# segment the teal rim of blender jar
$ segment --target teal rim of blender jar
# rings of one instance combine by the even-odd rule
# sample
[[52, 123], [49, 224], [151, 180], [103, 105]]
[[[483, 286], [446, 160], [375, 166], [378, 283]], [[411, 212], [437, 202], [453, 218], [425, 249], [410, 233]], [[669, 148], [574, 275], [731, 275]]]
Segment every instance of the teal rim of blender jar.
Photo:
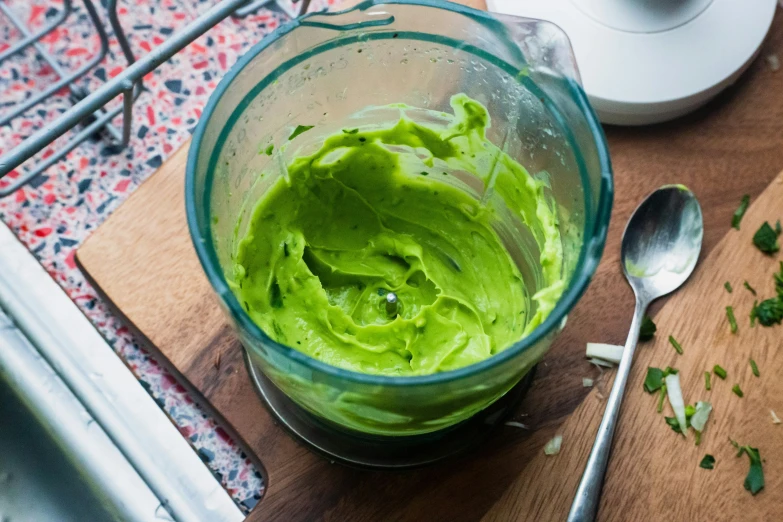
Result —
[[[521, 81], [542, 100], [561, 128], [574, 151], [584, 188], [586, 217], [591, 215], [593, 192], [580, 150], [557, 108], [543, 91], [517, 68], [481, 49], [453, 38], [412, 31], [372, 32], [329, 41], [318, 45], [284, 62], [262, 80], [238, 103], [217, 140], [206, 171], [205, 188], [201, 202], [195, 200], [195, 184], [197, 156], [207, 124], [218, 102], [230, 87], [235, 77], [260, 53], [279, 38], [301, 26], [326, 28], [341, 31], [389, 25], [394, 22], [394, 16], [341, 25], [307, 20], [312, 17], [334, 17], [358, 10], [362, 11], [378, 5], [398, 4], [431, 7], [459, 13], [504, 34], [521, 63], [526, 62], [516, 43], [508, 37], [506, 27], [489, 13], [440, 0], [366, 0], [352, 8], [337, 12], [315, 12], [286, 23], [256, 44], [238, 60], [221, 80], [207, 103], [194, 133], [188, 156], [185, 185], [186, 213], [190, 235], [200, 262], [213, 288], [224, 302], [236, 322], [267, 346], [288, 358], [309, 368], [346, 381], [377, 386], [405, 386], [439, 384], [464, 378], [500, 365], [531, 347], [559, 326], [584, 292], [597, 267], [604, 249], [613, 199], [613, 181], [608, 149], [601, 126], [582, 88], [574, 79], [564, 77], [573, 100], [585, 115], [591, 134], [598, 147], [597, 153], [601, 170], [598, 202], [594, 219], [586, 219], [583, 234], [584, 240], [577, 265], [567, 288], [545, 320], [526, 337], [485, 360], [459, 369], [421, 376], [395, 377], [360, 373], [327, 364], [273, 340], [247, 315], [228, 285], [215, 252], [211, 231], [210, 206], [212, 181], [218, 157], [232, 128], [256, 95], [291, 68], [321, 52], [361, 41], [391, 39], [396, 32], [398, 38], [438, 43], [462, 50], [488, 61]], [[201, 219], [198, 215], [197, 207], [200, 203], [204, 211]]]

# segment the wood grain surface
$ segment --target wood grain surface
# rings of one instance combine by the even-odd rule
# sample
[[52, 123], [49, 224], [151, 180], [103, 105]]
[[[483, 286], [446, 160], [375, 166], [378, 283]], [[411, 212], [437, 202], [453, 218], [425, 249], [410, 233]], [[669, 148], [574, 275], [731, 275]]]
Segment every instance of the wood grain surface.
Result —
[[[501, 521], [511, 517], [559, 520], [570, 502], [600, 406], [597, 396], [582, 386], [582, 378], [598, 374], [583, 358], [585, 341], [624, 343], [634, 301], [618, 267], [620, 234], [635, 205], [648, 193], [664, 183], [685, 183], [698, 195], [705, 215], [704, 254], [708, 253], [728, 231], [731, 215], [743, 193], [757, 197], [783, 167], [783, 71], [773, 72], [763, 59], [757, 60], [737, 84], [699, 112], [674, 122], [643, 128], [606, 128], [615, 171], [616, 197], [605, 255], [588, 291], [569, 317], [568, 325], [545, 358], [516, 418], [531, 428], [503, 427], [482, 450], [445, 463], [415, 471], [397, 473], [360, 471], [330, 464], [304, 449], [276, 427], [257, 398], [243, 366], [240, 347], [221, 314], [189, 241], [182, 202], [186, 147], [177, 152], [116, 211], [81, 248], [76, 256], [81, 268], [152, 349], [161, 354], [225, 420], [226, 427], [262, 461], [267, 473], [268, 493], [249, 518], [255, 520], [477, 520], [486, 515]], [[660, 418], [647, 418], [653, 399], [641, 394], [638, 373], [631, 381], [628, 406], [620, 427], [621, 442], [612, 461], [602, 516], [618, 520], [645, 507], [666, 511], [665, 498], [679, 496], [689, 480], [702, 479], [693, 456], [709, 450], [720, 460], [712, 474], [688, 491], [704, 496], [725, 480], [725, 488], [738, 486], [743, 512], [762, 515], [763, 511], [746, 511], [775, 499], [772, 454], [750, 435], [769, 429], [763, 416], [742, 410], [760, 408], [762, 383], [746, 380], [747, 350], [764, 348], [744, 344], [744, 329], [720, 363], [741, 380], [747, 395], [737, 410], [729, 410], [730, 397], [722, 395], [734, 382], [719, 383], [712, 398], [717, 411], [698, 452], [687, 442], [678, 440]], [[724, 339], [715, 327], [727, 298], [708, 304], [691, 296], [691, 289], [711, 286], [704, 280], [717, 264], [711, 260], [701, 264], [694, 279], [674, 299], [694, 299], [662, 313], [661, 329], [680, 336], [687, 353], [676, 362], [686, 376], [702, 368], [698, 353], [712, 354], [710, 344]], [[730, 422], [737, 440], [759, 445], [768, 462], [768, 488], [750, 503], [741, 485], [747, 465], [721, 449], [717, 434]], [[753, 266], [750, 247], [733, 252], [749, 272], [741, 276], [760, 283], [770, 276], [770, 262]], [[658, 344], [640, 349], [637, 371], [652, 357], [657, 365], [674, 362], [670, 349]], [[783, 19], [778, 12], [763, 52], [783, 54]], [[565, 430], [564, 453], [550, 460], [542, 458], [542, 445], [558, 431]], [[756, 357], [773, 391], [774, 350], [767, 347]], [[686, 379], [686, 399], [699, 388], [696, 379]], [[737, 310], [748, 306], [735, 283]], [[742, 232], [747, 235], [757, 211], [754, 206]], [[683, 473], [669, 479], [670, 468], [681, 464]], [[711, 509], [710, 519], [723, 520], [724, 511]], [[641, 431], [626, 433], [628, 426], [643, 426]], [[714, 502], [735, 500], [726, 488], [725, 497]]]

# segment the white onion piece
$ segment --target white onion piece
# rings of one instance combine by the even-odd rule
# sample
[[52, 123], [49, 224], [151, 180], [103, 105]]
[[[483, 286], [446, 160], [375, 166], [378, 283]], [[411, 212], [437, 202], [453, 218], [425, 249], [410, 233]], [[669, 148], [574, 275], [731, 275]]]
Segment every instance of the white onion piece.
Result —
[[774, 411], [775, 410], [770, 410], [770, 412], [772, 419], [773, 424], [781, 424], [781, 420], [778, 417]]
[[612, 368], [616, 365], [615, 364], [609, 361], [597, 358], [592, 358], [588, 360], [588, 362], [600, 368], [601, 367]]
[[681, 433], [686, 434], [686, 418], [685, 407], [680, 384], [679, 374], [670, 374], [665, 377], [665, 381], [667, 388], [667, 393], [668, 399], [680, 427]]
[[624, 350], [624, 346], [613, 345], [601, 343], [587, 343], [586, 352], [586, 357], [591, 358], [599, 359], [617, 364], [619, 364]]
[[562, 440], [562, 435], [556, 435], [545, 445], [544, 452], [547, 455], [555, 455], [559, 453], [561, 448]]
[[592, 387], [594, 383], [594, 380], [590, 378], [583, 378], [583, 387]]
[[702, 432], [709, 418], [712, 408], [711, 403], [699, 401], [696, 405], [695, 412], [690, 421], [691, 426], [697, 431]]

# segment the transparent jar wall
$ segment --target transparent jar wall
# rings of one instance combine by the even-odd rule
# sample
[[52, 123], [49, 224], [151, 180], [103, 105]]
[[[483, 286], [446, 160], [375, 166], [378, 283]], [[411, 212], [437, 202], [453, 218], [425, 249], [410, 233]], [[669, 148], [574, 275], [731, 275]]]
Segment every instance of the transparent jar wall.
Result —
[[[486, 136], [524, 166], [531, 175], [549, 179], [550, 194], [558, 210], [564, 247], [565, 280], [569, 279], [580, 257], [585, 227], [592, 220], [590, 200], [599, 187], [585, 186], [584, 145], [596, 149], [595, 143], [581, 143], [568, 133], [587, 126], [579, 107], [557, 114], [547, 96], [568, 99], [569, 79], [552, 70], [549, 63], [539, 72], [534, 63], [526, 64], [520, 50], [507, 39], [506, 27], [529, 39], [524, 48], [547, 51], [543, 42], [532, 47], [539, 22], [505, 19], [506, 25], [446, 10], [416, 5], [381, 5], [336, 16], [320, 15], [308, 18], [250, 60], [221, 97], [207, 123], [197, 157], [194, 188], [196, 205], [198, 228], [213, 241], [220, 268], [227, 280], [233, 279], [232, 262], [238, 240], [244, 236], [254, 204], [281, 174], [292, 157], [315, 151], [325, 136], [349, 127], [396, 121], [399, 111], [360, 111], [366, 107], [397, 103], [451, 113], [449, 98], [461, 91], [487, 106], [493, 123]], [[252, 359], [287, 395], [309, 410], [347, 428], [384, 435], [413, 434], [436, 430], [466, 419], [504, 394], [541, 358], [551, 342], [552, 334], [494, 368], [445, 382], [417, 386], [364, 384], [317, 370], [235, 322]], [[498, 230], [515, 252], [530, 293], [541, 285], [537, 246], [524, 231], [524, 226], [509, 219]], [[297, 125], [316, 126], [288, 146], [288, 136]], [[229, 294], [224, 296], [231, 317], [243, 313]], [[271, 157], [262, 152], [271, 143], [276, 151]]]

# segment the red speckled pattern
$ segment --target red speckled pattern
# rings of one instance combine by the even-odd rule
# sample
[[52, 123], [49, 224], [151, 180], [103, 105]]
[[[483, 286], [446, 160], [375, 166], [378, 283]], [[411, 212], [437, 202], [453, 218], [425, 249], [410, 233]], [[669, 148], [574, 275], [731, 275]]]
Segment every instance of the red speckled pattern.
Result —
[[[113, 316], [74, 264], [74, 253], [85, 238], [187, 139], [219, 79], [247, 48], [286, 21], [281, 12], [262, 9], [245, 19], [230, 18], [215, 27], [145, 78], [145, 91], [134, 105], [132, 138], [129, 147], [117, 154], [108, 154], [100, 141], [86, 141], [24, 188], [0, 200], [0, 216], [97, 327], [173, 421], [241, 507], [248, 511], [259, 501], [263, 487], [261, 475], [216, 421], [196, 405], [183, 387], [140, 347], [121, 320]], [[216, 1], [178, 0], [119, 1], [118, 14], [137, 57], [146, 54]], [[74, 10], [63, 24], [40, 41], [66, 70], [74, 70], [90, 60], [99, 49], [99, 39], [80, 0], [74, 0]], [[29, 48], [0, 65], [0, 115], [9, 113], [13, 105], [57, 80], [57, 75]], [[11, 149], [47, 121], [51, 121], [71, 106], [66, 88], [0, 129], [0, 152]], [[62, 7], [62, 0], [10, 0], [7, 5], [33, 30], [46, 26]], [[91, 90], [123, 70], [125, 62], [116, 40], [110, 36], [109, 56], [77, 83]], [[0, 52], [20, 37], [8, 20], [0, 16]], [[110, 27], [100, 0], [94, 0], [108, 31]], [[314, 1], [310, 9], [321, 9], [334, 0]], [[0, 181], [0, 189], [19, 175], [15, 171]], [[59, 139], [53, 147], [67, 139], [69, 134]], [[120, 129], [120, 116], [113, 122]]]

